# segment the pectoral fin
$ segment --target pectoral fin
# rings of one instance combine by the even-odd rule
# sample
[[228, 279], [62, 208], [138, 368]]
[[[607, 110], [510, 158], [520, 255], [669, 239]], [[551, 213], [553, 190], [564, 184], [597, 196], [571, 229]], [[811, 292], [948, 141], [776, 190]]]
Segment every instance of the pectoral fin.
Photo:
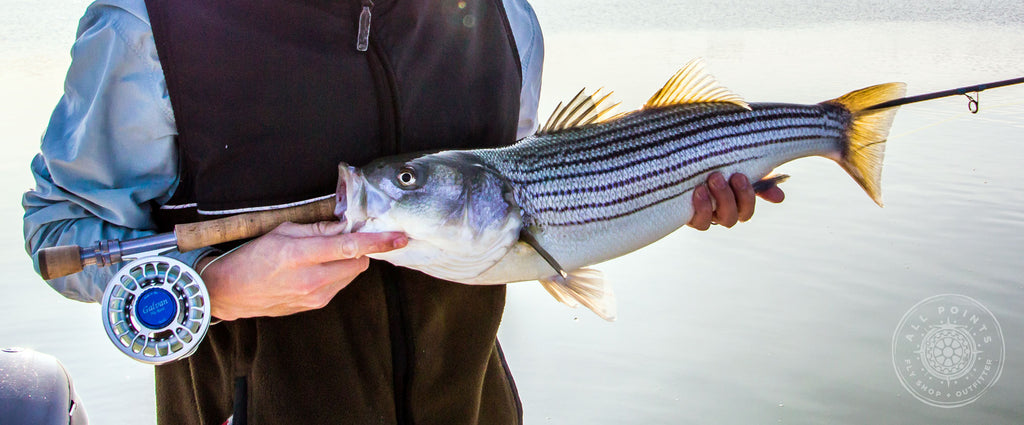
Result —
[[554, 257], [543, 248], [538, 241], [525, 227], [520, 233], [519, 240], [531, 246], [553, 269], [557, 273], [564, 278], [567, 276], [567, 272], [562, 267], [554, 258]]

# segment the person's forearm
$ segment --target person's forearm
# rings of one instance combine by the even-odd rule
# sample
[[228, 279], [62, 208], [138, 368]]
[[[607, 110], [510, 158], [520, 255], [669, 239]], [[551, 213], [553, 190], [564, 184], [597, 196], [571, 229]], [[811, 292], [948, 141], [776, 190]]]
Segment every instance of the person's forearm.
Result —
[[[99, 240], [114, 239], [125, 240], [154, 234], [156, 227], [151, 218], [151, 207], [169, 197], [177, 185], [177, 153], [174, 141], [176, 130], [150, 28], [143, 10], [128, 10], [98, 1], [91, 6], [81, 20], [65, 85], [65, 92], [55, 108], [41, 142], [40, 153], [32, 162], [31, 168], [36, 184], [23, 198], [25, 248], [37, 262], [36, 253], [42, 248], [69, 244], [88, 246]], [[98, 301], [106, 284], [118, 268], [87, 267], [83, 272], [48, 282], [61, 294], [82, 301]], [[171, 254], [189, 265], [201, 253], [190, 253], [183, 255]]]

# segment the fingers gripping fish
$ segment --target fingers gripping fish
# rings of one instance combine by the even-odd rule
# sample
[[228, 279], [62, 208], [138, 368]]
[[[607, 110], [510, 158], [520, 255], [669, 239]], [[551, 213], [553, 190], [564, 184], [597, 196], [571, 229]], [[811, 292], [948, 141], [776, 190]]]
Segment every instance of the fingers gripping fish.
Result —
[[874, 201], [881, 206], [880, 175], [885, 143], [896, 109], [867, 109], [904, 95], [903, 83], [876, 85], [815, 105], [767, 103], [748, 104], [704, 72], [702, 61], [694, 60], [681, 69], [639, 110], [615, 115], [605, 96], [578, 94], [574, 100], [557, 108], [546, 125], [536, 134], [507, 147], [382, 158], [358, 169], [341, 163], [336, 214], [345, 221], [349, 232], [403, 231], [410, 237], [407, 248], [371, 256], [448, 280], [468, 284], [493, 284], [537, 280], [559, 301], [574, 306], [581, 303], [609, 321], [615, 317], [615, 300], [601, 273], [587, 267], [645, 247], [684, 225], [693, 217], [692, 191], [716, 171], [727, 175], [742, 173], [753, 181], [763, 178], [779, 165], [801, 157], [822, 156], [834, 160], [853, 177]]

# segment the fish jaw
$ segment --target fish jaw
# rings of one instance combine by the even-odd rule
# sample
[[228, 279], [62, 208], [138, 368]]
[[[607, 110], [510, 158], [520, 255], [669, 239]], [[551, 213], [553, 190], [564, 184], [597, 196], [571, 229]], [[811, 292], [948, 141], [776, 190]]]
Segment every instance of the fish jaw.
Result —
[[339, 169], [339, 176], [336, 193], [336, 205], [334, 213], [345, 225], [344, 233], [371, 232], [402, 231], [398, 227], [379, 222], [378, 217], [385, 216], [395, 201], [386, 194], [376, 189], [373, 185], [368, 183], [361, 169], [340, 162]]
[[346, 226], [344, 232], [350, 233], [358, 231], [365, 223], [367, 218], [365, 198], [365, 181], [359, 169], [342, 162], [339, 166], [339, 177], [336, 190], [336, 205], [334, 213]]

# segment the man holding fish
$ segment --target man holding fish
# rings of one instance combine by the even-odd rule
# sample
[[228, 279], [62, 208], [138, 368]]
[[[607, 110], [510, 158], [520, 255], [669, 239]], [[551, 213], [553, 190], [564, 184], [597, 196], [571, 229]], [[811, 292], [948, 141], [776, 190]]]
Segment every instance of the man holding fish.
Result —
[[[537, 18], [525, 0], [439, 2], [435, 1], [285, 2], [123, 0], [94, 2], [81, 20], [63, 96], [53, 114], [32, 167], [37, 187], [24, 195], [26, 248], [33, 255], [48, 246], [134, 238], [168, 230], [175, 224], [304, 204], [335, 195], [338, 163], [365, 164], [379, 157], [407, 152], [499, 147], [535, 131], [543, 49]], [[505, 299], [504, 286], [473, 286], [453, 283], [366, 257], [404, 248], [411, 241], [404, 232], [350, 233], [352, 221], [285, 225], [247, 244], [168, 254], [200, 270], [210, 292], [213, 315], [221, 319], [192, 357], [156, 367], [158, 420], [167, 424], [274, 423], [521, 423], [522, 408], [496, 337]], [[714, 174], [693, 190], [691, 226], [705, 231], [713, 222], [729, 227], [753, 215], [755, 194], [745, 174]], [[115, 269], [90, 267], [81, 273], [47, 282], [64, 296], [95, 303]], [[772, 185], [760, 196], [780, 203], [782, 191]]]

